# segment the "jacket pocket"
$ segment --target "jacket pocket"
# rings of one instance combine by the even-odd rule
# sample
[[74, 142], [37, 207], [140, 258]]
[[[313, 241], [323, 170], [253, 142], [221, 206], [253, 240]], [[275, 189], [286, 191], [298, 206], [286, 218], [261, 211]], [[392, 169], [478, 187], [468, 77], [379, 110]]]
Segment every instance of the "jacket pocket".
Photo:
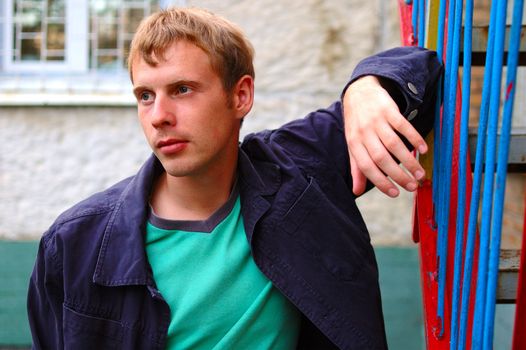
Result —
[[309, 178], [308, 185], [294, 201], [284, 216], [282, 222], [278, 224], [286, 232], [295, 238], [299, 245], [322, 264], [324, 268], [340, 280], [353, 280], [360, 271], [364, 263], [364, 252], [366, 243], [364, 239], [364, 228], [360, 226], [361, 217], [353, 217], [360, 213], [345, 213], [335, 204], [331, 202], [319, 187], [314, 178]]
[[66, 306], [63, 306], [64, 314], [63, 322], [64, 336], [64, 348], [78, 350], [87, 349], [123, 349], [124, 327], [117, 321], [100, 318], [80, 313]]

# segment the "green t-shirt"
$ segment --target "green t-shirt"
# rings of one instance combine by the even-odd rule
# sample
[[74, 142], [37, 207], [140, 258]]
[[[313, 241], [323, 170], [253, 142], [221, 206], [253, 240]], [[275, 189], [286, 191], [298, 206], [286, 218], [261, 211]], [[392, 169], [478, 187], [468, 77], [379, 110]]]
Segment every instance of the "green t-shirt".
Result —
[[253, 260], [245, 233], [240, 208], [240, 200], [238, 194], [234, 192], [228, 202], [208, 219], [204, 221], [171, 221], [160, 218], [151, 213], [146, 230], [146, 250], [157, 286], [171, 309], [171, 320], [168, 331], [167, 349], [295, 349], [301, 321], [300, 313], [272, 284], [259, 270]]

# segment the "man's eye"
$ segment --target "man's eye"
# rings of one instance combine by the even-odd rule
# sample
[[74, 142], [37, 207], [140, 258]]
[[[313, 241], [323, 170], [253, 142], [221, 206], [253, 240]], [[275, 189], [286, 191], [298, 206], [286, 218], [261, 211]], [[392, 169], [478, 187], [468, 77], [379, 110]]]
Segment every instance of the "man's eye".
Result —
[[142, 92], [140, 95], [140, 100], [143, 101], [150, 101], [153, 97], [153, 95], [149, 92]]
[[178, 89], [178, 93], [180, 94], [184, 94], [189, 92], [190, 90], [191, 89], [187, 86], [182, 85], [184, 86], [179, 86]]

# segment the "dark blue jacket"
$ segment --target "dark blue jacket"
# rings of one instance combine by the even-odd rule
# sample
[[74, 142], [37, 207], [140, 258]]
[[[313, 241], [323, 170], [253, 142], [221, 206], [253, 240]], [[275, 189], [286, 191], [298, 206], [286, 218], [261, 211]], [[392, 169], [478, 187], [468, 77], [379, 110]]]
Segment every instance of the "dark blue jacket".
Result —
[[[238, 173], [242, 210], [246, 233], [256, 264], [273, 283], [304, 315], [298, 348], [328, 349], [335, 346], [344, 349], [386, 349], [386, 345], [376, 261], [367, 230], [355, 202], [348, 155], [343, 130], [341, 103], [337, 102], [328, 108], [314, 112], [303, 119], [292, 122], [276, 130], [248, 135], [240, 146]], [[137, 174], [78, 204], [61, 215], [42, 238], [36, 264], [30, 282], [28, 301], [29, 318], [35, 349], [164, 349], [171, 311], [156, 287], [144, 248], [144, 236], [149, 197], [156, 178], [163, 170], [159, 161], [152, 156]], [[366, 74], [375, 74], [387, 78], [390, 92], [405, 115], [419, 113], [411, 122], [423, 134], [431, 129], [434, 104], [434, 92], [441, 69], [434, 53], [414, 48], [404, 48], [388, 51], [365, 60], [356, 68], [352, 80]]]

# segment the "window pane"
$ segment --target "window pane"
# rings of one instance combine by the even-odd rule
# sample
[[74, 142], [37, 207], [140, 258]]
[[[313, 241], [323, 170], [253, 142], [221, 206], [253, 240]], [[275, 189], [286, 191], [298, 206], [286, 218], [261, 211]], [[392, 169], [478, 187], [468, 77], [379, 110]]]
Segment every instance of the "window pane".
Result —
[[145, 17], [144, 10], [140, 9], [131, 8], [124, 11], [124, 29], [126, 33], [134, 33], [136, 30], [141, 20]]
[[117, 43], [118, 29], [117, 24], [103, 23], [99, 23], [98, 28], [98, 39], [97, 37], [98, 42], [97, 49], [117, 49]]
[[48, 3], [48, 17], [59, 17], [64, 18], [65, 16], [65, 5], [63, 0], [49, 0]]
[[21, 32], [40, 32], [42, 29], [42, 10], [40, 6], [26, 4], [22, 9], [22, 11], [18, 13], [14, 23], [18, 22], [21, 26]]
[[65, 24], [49, 24], [47, 30], [47, 50], [64, 50], [65, 46]]
[[36, 61], [40, 60], [41, 44], [41, 39], [37, 37], [32, 39], [21, 39], [21, 61]]
[[120, 6], [120, 1], [110, 0], [91, 0], [91, 6], [92, 10], [96, 12], [96, 15], [108, 18], [113, 19], [117, 17], [117, 11]]

